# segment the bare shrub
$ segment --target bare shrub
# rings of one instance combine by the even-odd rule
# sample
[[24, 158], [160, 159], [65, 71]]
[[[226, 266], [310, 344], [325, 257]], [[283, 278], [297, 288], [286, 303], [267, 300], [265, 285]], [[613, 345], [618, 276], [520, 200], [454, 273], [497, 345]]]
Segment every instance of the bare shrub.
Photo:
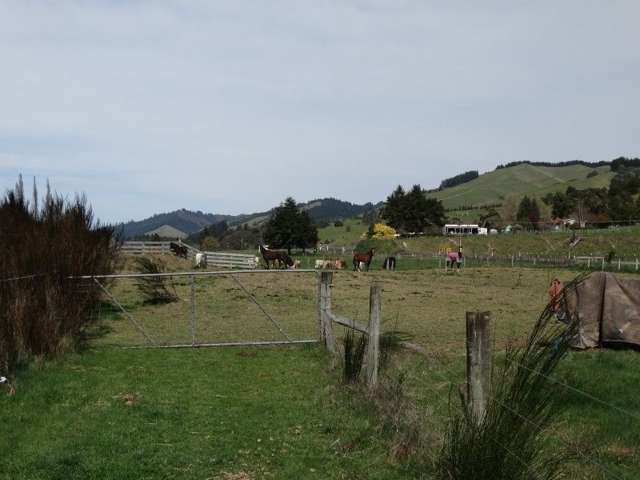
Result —
[[76, 276], [91, 274], [108, 274], [113, 272], [120, 243], [113, 227], [101, 225], [95, 221], [92, 210], [84, 196], [77, 196], [70, 201], [50, 192], [49, 186], [40, 207], [35, 186], [31, 202], [25, 198], [21, 176], [14, 189], [7, 192], [0, 202], [0, 271], [2, 275], [0, 282], [0, 370], [10, 372], [22, 357], [53, 355], [69, 347], [77, 346], [92, 319], [92, 311], [100, 301], [100, 291], [92, 281], [69, 279]]

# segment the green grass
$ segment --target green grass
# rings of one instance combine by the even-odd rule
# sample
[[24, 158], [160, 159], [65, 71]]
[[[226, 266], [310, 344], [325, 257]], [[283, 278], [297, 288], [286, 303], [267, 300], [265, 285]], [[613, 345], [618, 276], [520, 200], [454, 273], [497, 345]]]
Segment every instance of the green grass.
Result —
[[[635, 226], [604, 229], [577, 230], [575, 234], [583, 239], [574, 247], [569, 246], [573, 233], [569, 231], [559, 232], [521, 232], [513, 234], [503, 234], [476, 236], [467, 236], [460, 238], [466, 255], [488, 255], [493, 251], [495, 255], [510, 255], [514, 254], [548, 256], [582, 256], [586, 255], [605, 256], [613, 249], [617, 257], [632, 260], [636, 257], [640, 257], [640, 227]], [[426, 236], [415, 238], [403, 238], [395, 240], [392, 250], [402, 253], [430, 255], [443, 249], [457, 247], [460, 237]], [[344, 245], [352, 248], [360, 239], [350, 244], [345, 239], [341, 239]], [[319, 253], [320, 257], [332, 258], [331, 254]], [[379, 254], [375, 260], [383, 261]], [[342, 246], [339, 242], [335, 246]]]
[[[482, 236], [470, 236], [462, 237], [462, 244], [467, 255], [486, 255], [493, 251], [495, 255], [511, 255], [520, 253], [524, 255], [556, 256], [583, 255], [606, 256], [611, 250], [615, 251], [617, 256], [632, 260], [640, 253], [640, 227], [635, 226], [613, 229], [597, 229], [577, 231], [576, 235], [583, 239], [576, 247], [569, 247], [572, 232], [559, 232], [503, 234]], [[451, 245], [457, 245], [459, 238], [435, 236], [412, 239], [404, 239], [399, 242], [408, 252], [419, 253], [432, 253]]]
[[[14, 397], [1, 396], [0, 450], [2, 457], [1, 479], [103, 479], [308, 478], [362, 478], [393, 479], [402, 475], [401, 468], [388, 463], [384, 442], [379, 442], [378, 431], [367, 410], [338, 389], [333, 378], [323, 366], [326, 362], [318, 348], [240, 349], [212, 349], [171, 351], [107, 349], [100, 348], [22, 372], [17, 387], [18, 393]], [[247, 476], [224, 475], [245, 472]]]
[[339, 227], [332, 225], [319, 229], [318, 233], [320, 243], [329, 243], [338, 246], [352, 246], [359, 242], [369, 227], [359, 219], [354, 218], [345, 220], [343, 226]]
[[[495, 347], [499, 352], [510, 341], [521, 342], [548, 300], [546, 290], [554, 275], [569, 281], [575, 272], [555, 269], [469, 268], [455, 275], [438, 269], [359, 273], [347, 271], [334, 273], [333, 311], [364, 323], [367, 318], [369, 284], [383, 284], [383, 329], [408, 331], [430, 354], [429, 358], [404, 353], [394, 360], [390, 375], [405, 374], [406, 394], [420, 411], [420, 430], [428, 440], [429, 451], [403, 465], [391, 460], [394, 433], [376, 413], [367, 396], [340, 388], [340, 372], [328, 370], [328, 359], [315, 347], [237, 349], [125, 350], [109, 346], [142, 344], [144, 340], [127, 320], [104, 307], [100, 315], [104, 336], [92, 341], [92, 348], [81, 354], [72, 354], [59, 361], [34, 363], [19, 373], [15, 397], [0, 395], [0, 450], [3, 454], [0, 478], [219, 478], [227, 480], [238, 478], [222, 474], [246, 472], [249, 478], [421, 478], [430, 478], [432, 465], [446, 423], [449, 397], [457, 403], [457, 386], [464, 381], [465, 313], [468, 309], [493, 311]], [[549, 440], [561, 448], [563, 439], [627, 478], [638, 478], [640, 471], [638, 422], [567, 391], [558, 406], [563, 411], [549, 432]], [[198, 341], [268, 340], [280, 338], [278, 330], [230, 279], [197, 279], [196, 288]], [[636, 386], [640, 381], [640, 353], [633, 351], [573, 352], [560, 368], [560, 379], [631, 412], [640, 412]], [[244, 285], [293, 338], [317, 338], [316, 276], [271, 274], [239, 276]], [[131, 280], [118, 280], [110, 288], [130, 312], [159, 343], [190, 343], [190, 284], [186, 281], [176, 282], [180, 301], [164, 306], [144, 305]], [[578, 459], [568, 465], [572, 478], [604, 479], [593, 466]], [[183, 268], [181, 261], [170, 267]]]
[[507, 195], [516, 191], [519, 195], [528, 195], [543, 196], [548, 192], [563, 191], [570, 185], [578, 189], [608, 187], [613, 174], [608, 166], [596, 168], [599, 174], [588, 179], [587, 174], [595, 169], [579, 165], [560, 167], [544, 167], [522, 164], [514, 167], [501, 169], [486, 173], [470, 182], [434, 193], [429, 196], [442, 200], [446, 209], [466, 205], [472, 205], [477, 206], [502, 202]]

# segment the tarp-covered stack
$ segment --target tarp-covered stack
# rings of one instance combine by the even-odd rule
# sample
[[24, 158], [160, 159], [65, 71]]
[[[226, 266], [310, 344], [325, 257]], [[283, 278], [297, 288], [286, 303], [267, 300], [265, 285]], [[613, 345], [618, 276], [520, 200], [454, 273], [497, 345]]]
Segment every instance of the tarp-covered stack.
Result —
[[612, 273], [599, 272], [591, 275], [574, 288], [569, 288], [565, 291], [566, 305], [570, 318], [578, 320], [578, 332], [572, 346], [581, 349], [597, 347], [609, 344], [626, 344], [640, 347], [640, 280], [632, 279], [618, 279]]

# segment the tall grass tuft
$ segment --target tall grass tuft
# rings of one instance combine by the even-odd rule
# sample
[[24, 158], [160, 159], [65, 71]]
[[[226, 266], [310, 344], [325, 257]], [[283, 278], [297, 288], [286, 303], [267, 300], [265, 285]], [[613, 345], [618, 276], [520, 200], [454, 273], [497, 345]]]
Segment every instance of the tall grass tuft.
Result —
[[396, 330], [391, 330], [383, 333], [379, 336], [380, 356], [380, 369], [383, 369], [387, 367], [393, 353], [400, 351], [403, 347], [403, 343], [413, 340], [413, 335], [407, 332]]
[[[167, 286], [167, 277], [159, 276], [152, 276], [150, 277], [141, 277], [136, 280], [136, 285], [139, 291], [142, 295], [145, 303], [157, 304], [162, 303], [169, 303], [179, 300], [173, 285]], [[144, 274], [160, 274], [166, 272], [166, 264], [160, 259], [154, 259], [147, 257], [137, 257], [135, 260], [135, 267], [138, 272]]]
[[367, 342], [367, 336], [363, 334], [356, 335], [355, 330], [350, 328], [343, 339], [344, 351], [343, 377], [344, 383], [350, 384], [358, 382], [359, 377], [362, 369]]
[[120, 243], [112, 227], [100, 225], [95, 219], [85, 196], [76, 196], [71, 202], [51, 192], [48, 184], [45, 197], [39, 200], [34, 181], [33, 200], [27, 200], [21, 176], [14, 189], [7, 192], [0, 200], [0, 308], [0, 372], [11, 372], [22, 357], [53, 355], [69, 347], [77, 346], [93, 317], [92, 312], [100, 300], [100, 293], [95, 282], [72, 280], [68, 277], [91, 274], [108, 274], [113, 272]]
[[[556, 321], [553, 306], [548, 305], [539, 318], [523, 348], [511, 347], [507, 349], [505, 363], [494, 382], [486, 413], [482, 419], [475, 418], [464, 405], [461, 412], [453, 412], [444, 443], [437, 464], [438, 478], [442, 480], [466, 480], [472, 478], [478, 480], [550, 480], [562, 478], [561, 466], [568, 454], [552, 450], [545, 440], [546, 432], [558, 410], [556, 401], [560, 391], [548, 379], [567, 352], [576, 329], [576, 320], [568, 327]], [[580, 277], [565, 287], [565, 291], [574, 288], [585, 277]]]

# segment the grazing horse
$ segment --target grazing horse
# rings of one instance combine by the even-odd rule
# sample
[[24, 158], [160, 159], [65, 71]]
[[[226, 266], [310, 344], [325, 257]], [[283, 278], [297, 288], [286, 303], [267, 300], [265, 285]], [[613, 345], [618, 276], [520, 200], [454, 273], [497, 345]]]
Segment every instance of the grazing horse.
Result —
[[368, 251], [369, 252], [363, 253], [354, 252], [353, 259], [353, 263], [354, 271], [359, 270], [361, 261], [366, 266], [366, 270], [368, 271], [373, 257], [375, 252], [373, 248]]
[[386, 257], [383, 264], [383, 269], [390, 270], [395, 270], [396, 266], [396, 257], [390, 256], [391, 257]]
[[205, 254], [201, 252], [195, 254], [195, 268], [206, 268], [207, 266], [207, 258]]
[[170, 242], [170, 249], [176, 256], [181, 257], [186, 259], [187, 258], [188, 250], [186, 246], [179, 244], [175, 242]]
[[272, 261], [275, 269], [276, 265], [280, 268], [284, 267], [288, 267], [290, 268], [294, 266], [294, 263], [290, 256], [285, 252], [277, 251], [268, 249], [262, 245], [259, 246], [260, 251], [268, 269], [270, 268], [270, 264]]

